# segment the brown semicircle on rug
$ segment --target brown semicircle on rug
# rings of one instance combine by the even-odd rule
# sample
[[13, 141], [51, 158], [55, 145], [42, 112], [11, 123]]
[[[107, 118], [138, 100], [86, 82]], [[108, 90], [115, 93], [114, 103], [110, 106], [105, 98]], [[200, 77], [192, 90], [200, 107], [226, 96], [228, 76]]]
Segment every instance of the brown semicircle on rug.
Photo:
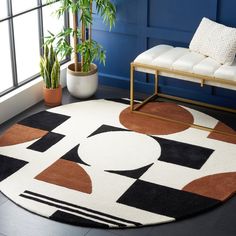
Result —
[[[122, 125], [131, 130], [141, 133], [153, 135], [166, 135], [180, 132], [188, 129], [191, 125], [184, 125], [173, 122], [167, 121], [133, 113], [130, 110], [130, 106], [121, 112], [119, 118]], [[178, 121], [184, 121], [189, 124], [193, 124], [194, 120], [193, 116], [189, 111], [178, 105], [173, 103], [163, 102], [151, 102], [141, 107], [140, 111], [148, 112], [149, 114], [156, 115], [171, 119]]]
[[71, 189], [90, 194], [92, 193], [92, 184], [90, 176], [87, 173], [80, 165], [72, 161], [61, 159], [59, 159], [46, 169], [38, 175], [35, 178], [35, 179], [56, 185]]
[[16, 124], [11, 127], [1, 136], [0, 137], [0, 147], [8, 146], [13, 145], [19, 144], [37, 139], [42, 137], [48, 133], [48, 131], [42, 130], [35, 128], [30, 127], [19, 124]]
[[236, 172], [229, 172], [227, 173], [222, 173], [206, 176], [195, 180], [185, 186], [182, 190], [193, 193], [197, 194], [222, 201], [225, 201], [231, 197], [236, 193]]

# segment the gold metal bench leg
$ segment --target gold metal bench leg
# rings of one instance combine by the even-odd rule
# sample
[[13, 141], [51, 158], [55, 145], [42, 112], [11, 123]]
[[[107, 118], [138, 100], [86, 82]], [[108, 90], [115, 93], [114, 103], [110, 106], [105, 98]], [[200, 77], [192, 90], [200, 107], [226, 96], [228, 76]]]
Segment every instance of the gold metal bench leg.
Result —
[[133, 63], [131, 63], [130, 66], [130, 108], [131, 112], [134, 112], [138, 110], [143, 106], [155, 98], [157, 98], [156, 97], [158, 93], [158, 69], [155, 73], [155, 89], [154, 94], [153, 94], [147, 98], [141, 103], [134, 108], [134, 75], [135, 67]]
[[130, 69], [130, 108], [132, 112], [134, 109], [134, 67], [132, 63], [131, 62]]
[[155, 71], [155, 93], [157, 96], [158, 92], [158, 78], [159, 80], [158, 75], [158, 71]]

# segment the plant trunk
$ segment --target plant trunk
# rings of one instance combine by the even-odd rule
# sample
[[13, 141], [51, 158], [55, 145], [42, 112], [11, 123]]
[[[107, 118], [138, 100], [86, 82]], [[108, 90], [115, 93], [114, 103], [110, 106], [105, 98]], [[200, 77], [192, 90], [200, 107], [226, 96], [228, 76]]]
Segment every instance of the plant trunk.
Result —
[[[89, 33], [88, 37], [89, 37], [90, 48], [92, 48], [92, 19], [93, 21], [92, 14], [92, 10], [93, 10], [92, 6], [93, 0], [90, 0], [90, 11], [91, 23], [89, 25]], [[91, 61], [91, 52], [89, 56], [89, 57]]]
[[78, 23], [77, 16], [78, 18], [77, 13], [77, 12], [76, 10], [73, 14], [73, 32], [74, 30], [73, 39], [74, 53], [74, 57], [75, 71], [79, 71], [78, 60], [77, 46], [78, 40], [77, 33]]
[[[89, 40], [91, 44], [92, 42], [92, 23], [90, 23], [89, 32]], [[92, 15], [92, 9], [93, 11], [92, 5], [93, 1], [91, 0], [90, 3], [90, 10], [91, 22], [93, 20]]]
[[[85, 42], [86, 38], [86, 28], [85, 23], [82, 17], [81, 26], [81, 40], [82, 44]], [[81, 71], [84, 71], [84, 56], [82, 52], [81, 55]], [[82, 11], [81, 14], [83, 14]]]

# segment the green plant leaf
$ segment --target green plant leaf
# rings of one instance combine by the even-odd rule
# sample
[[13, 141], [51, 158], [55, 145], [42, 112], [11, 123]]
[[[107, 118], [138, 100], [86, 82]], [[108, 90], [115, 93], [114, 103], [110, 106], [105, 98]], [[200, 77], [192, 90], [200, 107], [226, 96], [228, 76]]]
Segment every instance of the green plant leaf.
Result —
[[56, 52], [53, 48], [52, 44], [50, 45], [45, 45], [44, 48], [44, 53], [43, 57], [40, 58], [40, 73], [43, 78], [46, 88], [54, 88], [58, 87], [60, 80], [60, 65], [58, 61]]
[[[74, 53], [76, 59], [78, 52], [83, 60], [82, 71], [90, 71], [90, 64], [96, 60], [105, 65], [106, 55], [105, 51], [100, 44], [93, 40], [88, 40], [86, 36], [85, 41], [81, 41], [81, 30], [77, 25], [81, 26], [81, 22], [87, 29], [91, 26], [93, 22], [93, 14], [91, 4], [92, 2], [96, 10], [97, 14], [101, 16], [105, 24], [109, 25], [110, 31], [115, 24], [116, 16], [116, 8], [111, 0], [55, 0], [48, 0], [48, 4], [49, 3], [59, 2], [59, 6], [56, 11], [57, 17], [62, 17], [65, 12], [70, 12], [77, 17], [78, 13], [78, 22], [74, 22], [79, 24], [75, 24], [72, 28], [67, 28], [63, 30], [56, 34], [49, 32], [49, 36], [44, 38], [45, 42], [44, 45], [52, 45], [56, 46], [56, 55], [60, 54], [63, 57], [70, 55]], [[74, 47], [71, 46], [68, 40], [72, 36], [77, 43]]]

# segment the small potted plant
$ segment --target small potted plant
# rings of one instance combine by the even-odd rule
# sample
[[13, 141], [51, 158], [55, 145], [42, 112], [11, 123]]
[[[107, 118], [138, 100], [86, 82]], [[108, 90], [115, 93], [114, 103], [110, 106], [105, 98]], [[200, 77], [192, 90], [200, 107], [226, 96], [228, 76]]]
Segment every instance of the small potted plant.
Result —
[[57, 106], [61, 104], [62, 96], [62, 88], [60, 84], [60, 64], [58, 60], [56, 52], [54, 50], [52, 45], [48, 46], [49, 45], [45, 45], [44, 48], [44, 54], [42, 58], [41, 56], [40, 63], [40, 73], [43, 78], [44, 83], [43, 90], [44, 99], [45, 105], [52, 107]]
[[[92, 39], [93, 8], [94, 7], [96, 9], [96, 13], [102, 17], [105, 23], [109, 24], [110, 28], [111, 29], [115, 22], [116, 9], [112, 1], [108, 0], [59, 0], [60, 7], [56, 11], [57, 16], [60, 17], [66, 12], [70, 12], [73, 17], [73, 28], [66, 28], [57, 34], [50, 33], [50, 36], [46, 37], [46, 44], [52, 44], [56, 45], [56, 52], [61, 54], [62, 57], [73, 54], [73, 63], [68, 66], [67, 71], [67, 87], [71, 95], [80, 98], [87, 98], [91, 96], [96, 92], [98, 84], [98, 79], [97, 66], [93, 62], [97, 60], [105, 65], [105, 58], [106, 60], [105, 52], [100, 44]], [[71, 36], [73, 39], [73, 46], [71, 46], [67, 39]], [[48, 0], [48, 3], [57, 2], [54, 0]]]

